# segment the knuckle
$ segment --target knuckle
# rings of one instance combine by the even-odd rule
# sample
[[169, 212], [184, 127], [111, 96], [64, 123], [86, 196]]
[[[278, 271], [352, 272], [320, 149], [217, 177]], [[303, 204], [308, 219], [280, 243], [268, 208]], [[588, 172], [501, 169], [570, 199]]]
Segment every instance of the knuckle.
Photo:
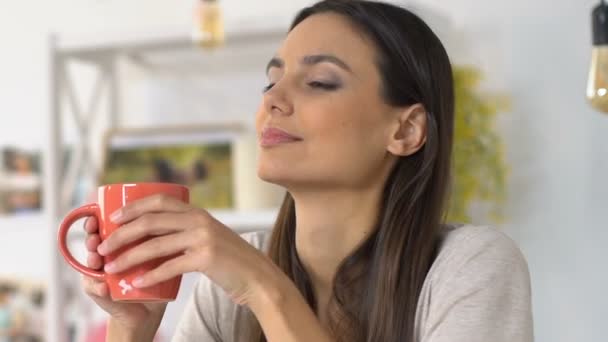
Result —
[[137, 227], [134, 229], [137, 234], [142, 235], [147, 235], [148, 232], [152, 231], [157, 221], [156, 216], [156, 214], [148, 213], [141, 216], [137, 223]]
[[114, 266], [118, 269], [123, 269], [129, 267], [130, 263], [130, 261], [132, 258], [132, 253], [133, 252], [129, 251], [124, 253], [118, 257], [112, 262]]
[[201, 245], [206, 245], [210, 242], [211, 238], [211, 234], [209, 234], [208, 230], [204, 228], [198, 228], [200, 229], [196, 229], [196, 234], [195, 232], [196, 237], [196, 241]]
[[92, 279], [89, 278], [85, 276], [86, 277], [82, 277], [81, 282], [81, 284], [86, 294], [87, 293], [89, 295], [94, 295], [95, 293], [95, 287], [93, 282]]
[[198, 208], [193, 208], [191, 209], [190, 210], [190, 215], [193, 216], [193, 221], [199, 226], [208, 228], [213, 227], [213, 218], [206, 210]]
[[119, 229], [118, 229], [110, 236], [116, 236], [116, 239], [121, 241], [128, 238], [135, 233], [137, 233], [137, 229], [138, 230], [140, 225], [140, 221], [133, 221], [124, 225]]
[[157, 238], [153, 239], [152, 239], [147, 242], [147, 249], [158, 252], [160, 252], [165, 248], [162, 248], [166, 245], [162, 243], [161, 239]]
[[136, 260], [140, 258], [141, 252], [141, 245], [137, 247], [130, 249], [123, 253], [114, 261], [115, 265], [116, 265], [121, 268], [126, 268], [132, 266], [136, 261]]
[[153, 221], [152, 214], [146, 213], [139, 218], [138, 223], [141, 228], [143, 228], [147, 227], [151, 225]]
[[153, 271], [149, 273], [149, 279], [155, 279], [161, 274], [165, 273], [169, 271], [175, 267], [173, 260], [170, 260], [163, 262], [158, 268]]
[[95, 265], [95, 255], [93, 253], [89, 252], [87, 256], [87, 266], [90, 267], [94, 267]]
[[201, 208], [191, 208], [190, 210], [192, 214], [196, 216], [200, 223], [207, 224], [211, 221], [211, 215], [205, 210]]
[[94, 244], [98, 242], [99, 240], [99, 235], [97, 234], [88, 234], [86, 239], [86, 243], [89, 244]]
[[210, 264], [213, 264], [214, 262], [217, 258], [218, 253], [218, 249], [216, 245], [214, 244], [208, 244], [203, 248], [202, 255], [203, 259]]
[[161, 208], [165, 205], [167, 200], [167, 196], [164, 194], [159, 194], [155, 195], [153, 202], [155, 204], [156, 208]]
[[121, 241], [123, 239], [124, 231], [123, 229], [119, 229], [115, 231], [114, 231], [104, 242], [106, 246], [113, 249], [117, 241]]
[[133, 212], [136, 211], [134, 207], [136, 205], [134, 204], [128, 204], [120, 208], [120, 212], [122, 215], [123, 216], [127, 217], [131, 217]]
[[86, 228], [91, 228], [95, 226], [94, 223], [96, 222], [94, 218], [95, 217], [89, 216], [85, 218], [83, 225]]
[[204, 272], [208, 269], [210, 265], [213, 265], [215, 256], [214, 258], [213, 252], [206, 248], [203, 248], [203, 249], [199, 251], [199, 259], [198, 263], [199, 269], [200, 272]]

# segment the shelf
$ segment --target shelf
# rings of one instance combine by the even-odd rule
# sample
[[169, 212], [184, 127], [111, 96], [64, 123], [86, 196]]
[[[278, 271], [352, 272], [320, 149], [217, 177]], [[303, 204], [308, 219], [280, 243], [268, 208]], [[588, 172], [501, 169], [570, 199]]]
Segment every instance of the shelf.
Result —
[[[233, 75], [239, 72], [262, 71], [266, 62], [274, 53], [287, 32], [287, 27], [272, 21], [272, 26], [233, 25], [239, 31], [233, 31], [227, 26], [225, 44], [217, 48], [205, 49], [194, 44], [188, 29], [166, 30], [88, 34], [79, 37], [62, 35], [51, 37], [49, 47], [50, 65], [49, 72], [51, 99], [49, 110], [50, 119], [48, 152], [49, 157], [45, 159], [45, 183], [47, 214], [42, 216], [0, 218], [0, 227], [11, 226], [20, 231], [21, 227], [40, 226], [50, 230], [51, 235], [56, 234], [58, 223], [66, 206], [60, 192], [63, 182], [60, 173], [64, 132], [61, 125], [66, 107], [70, 104], [76, 125], [97, 109], [95, 105], [99, 103], [107, 103], [107, 128], [116, 129], [121, 122], [122, 102], [120, 98], [122, 88], [121, 75], [126, 69], [124, 64], [133, 65], [154, 75], [190, 76], [194, 74], [213, 77], [218, 74]], [[48, 308], [49, 314], [47, 341], [52, 342], [64, 342], [66, 324], [65, 320], [66, 306], [63, 288], [76, 286], [65, 279], [65, 262], [54, 252], [48, 264], [49, 270]], [[272, 228], [278, 212], [274, 210], [212, 210], [211, 214], [218, 220], [238, 233]], [[82, 62], [92, 65], [99, 74], [99, 85], [89, 99], [79, 100], [75, 85], [71, 83], [68, 66]], [[82, 239], [85, 232], [81, 229], [73, 229], [68, 239]], [[84, 105], [89, 100], [89, 113], [78, 105]], [[90, 135], [85, 134], [79, 139], [86, 142]], [[56, 243], [54, 239], [48, 241], [49, 249]], [[74, 171], [71, 177], [82, 176]], [[38, 232], [31, 230], [30, 235]]]
[[[194, 44], [189, 33], [183, 30], [176, 31], [150, 32], [131, 34], [121, 34], [100, 36], [76, 37], [57, 37], [55, 49], [60, 55], [87, 58], [94, 58], [116, 53], [120, 53], [137, 55], [155, 52], [182, 50], [203, 50]], [[244, 30], [236, 32], [226, 32], [226, 43], [220, 49], [243, 46], [255, 46], [272, 41], [278, 41], [284, 38], [286, 29], [268, 28], [260, 28], [255, 30]]]

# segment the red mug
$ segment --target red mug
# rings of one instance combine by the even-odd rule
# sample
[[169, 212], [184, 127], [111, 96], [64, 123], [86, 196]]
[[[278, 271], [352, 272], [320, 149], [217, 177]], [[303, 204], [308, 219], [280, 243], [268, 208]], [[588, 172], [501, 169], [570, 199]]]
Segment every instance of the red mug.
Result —
[[[115, 184], [98, 187], [98, 203], [87, 204], [69, 213], [64, 219], [59, 228], [58, 236], [59, 250], [69, 265], [79, 272], [89, 277], [105, 282], [108, 286], [112, 300], [117, 301], [144, 302], [168, 302], [176, 299], [181, 282], [181, 275], [150, 287], [139, 289], [132, 286], [132, 281], [160, 265], [171, 258], [171, 256], [152, 260], [117, 274], [110, 274], [84, 266], [73, 257], [67, 247], [67, 234], [74, 222], [85, 217], [96, 217], [99, 228], [99, 234], [102, 241], [106, 239], [115, 231], [121, 227], [111, 222], [110, 215], [128, 203], [147, 197], [159, 194], [166, 194], [187, 203], [189, 202], [189, 191], [187, 187], [178, 184], [160, 183], [136, 183], [132, 184]], [[104, 263], [112, 262], [119, 255], [126, 250], [149, 239], [145, 238], [130, 244], [110, 255], [104, 257]]]

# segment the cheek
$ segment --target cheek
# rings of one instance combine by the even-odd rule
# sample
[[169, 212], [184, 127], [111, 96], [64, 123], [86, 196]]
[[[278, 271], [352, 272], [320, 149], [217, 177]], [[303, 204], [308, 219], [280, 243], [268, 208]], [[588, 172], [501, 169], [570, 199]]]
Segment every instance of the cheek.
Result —
[[381, 129], [381, 122], [375, 118], [375, 113], [356, 106], [339, 106], [333, 105], [331, 109], [327, 108], [324, 110], [311, 111], [312, 114], [301, 119], [305, 124], [312, 135], [311, 143], [315, 145], [317, 152], [321, 154], [332, 154], [327, 156], [328, 158], [339, 157], [340, 154], [345, 155], [352, 156], [370, 149], [378, 149], [378, 144], [382, 144], [382, 137], [378, 133]]
[[[360, 184], [372, 171], [377, 169], [384, 156], [384, 142], [381, 119], [378, 109], [353, 94], [341, 94], [320, 98], [296, 98], [294, 102], [294, 115], [282, 118], [287, 121], [304, 136], [302, 144], [283, 147], [266, 151], [262, 150], [258, 162], [258, 175], [264, 180], [287, 184], [295, 180], [322, 181], [327, 183]], [[264, 110], [259, 109], [256, 117], [258, 131], [268, 117]]]
[[359, 112], [353, 108], [346, 112], [340, 112], [328, 113], [328, 116], [313, 121], [311, 117], [307, 128], [312, 128], [314, 133], [307, 145], [306, 152], [301, 159], [306, 161], [307, 169], [321, 178], [331, 182], [346, 184], [350, 186], [359, 186], [365, 183], [370, 179], [370, 175], [378, 174], [378, 170], [382, 168], [385, 152], [381, 123], [371, 119], [369, 113]]

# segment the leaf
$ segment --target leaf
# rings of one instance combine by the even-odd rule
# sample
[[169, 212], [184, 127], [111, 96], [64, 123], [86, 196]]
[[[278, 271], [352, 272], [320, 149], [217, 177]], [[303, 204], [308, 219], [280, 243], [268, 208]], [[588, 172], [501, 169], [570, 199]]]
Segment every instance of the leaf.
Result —
[[489, 205], [489, 217], [493, 222], [500, 223], [504, 219], [502, 209], [505, 203], [508, 174], [508, 170], [505, 160], [504, 146], [501, 138], [496, 129], [496, 120], [499, 112], [510, 109], [510, 98], [503, 94], [490, 94], [477, 91], [483, 75], [478, 70], [470, 66], [456, 66], [454, 70], [455, 112], [454, 123], [454, 142], [452, 166], [454, 178], [450, 195], [448, 210], [448, 220], [458, 222], [466, 222], [471, 220], [470, 213], [473, 203], [484, 203]]

